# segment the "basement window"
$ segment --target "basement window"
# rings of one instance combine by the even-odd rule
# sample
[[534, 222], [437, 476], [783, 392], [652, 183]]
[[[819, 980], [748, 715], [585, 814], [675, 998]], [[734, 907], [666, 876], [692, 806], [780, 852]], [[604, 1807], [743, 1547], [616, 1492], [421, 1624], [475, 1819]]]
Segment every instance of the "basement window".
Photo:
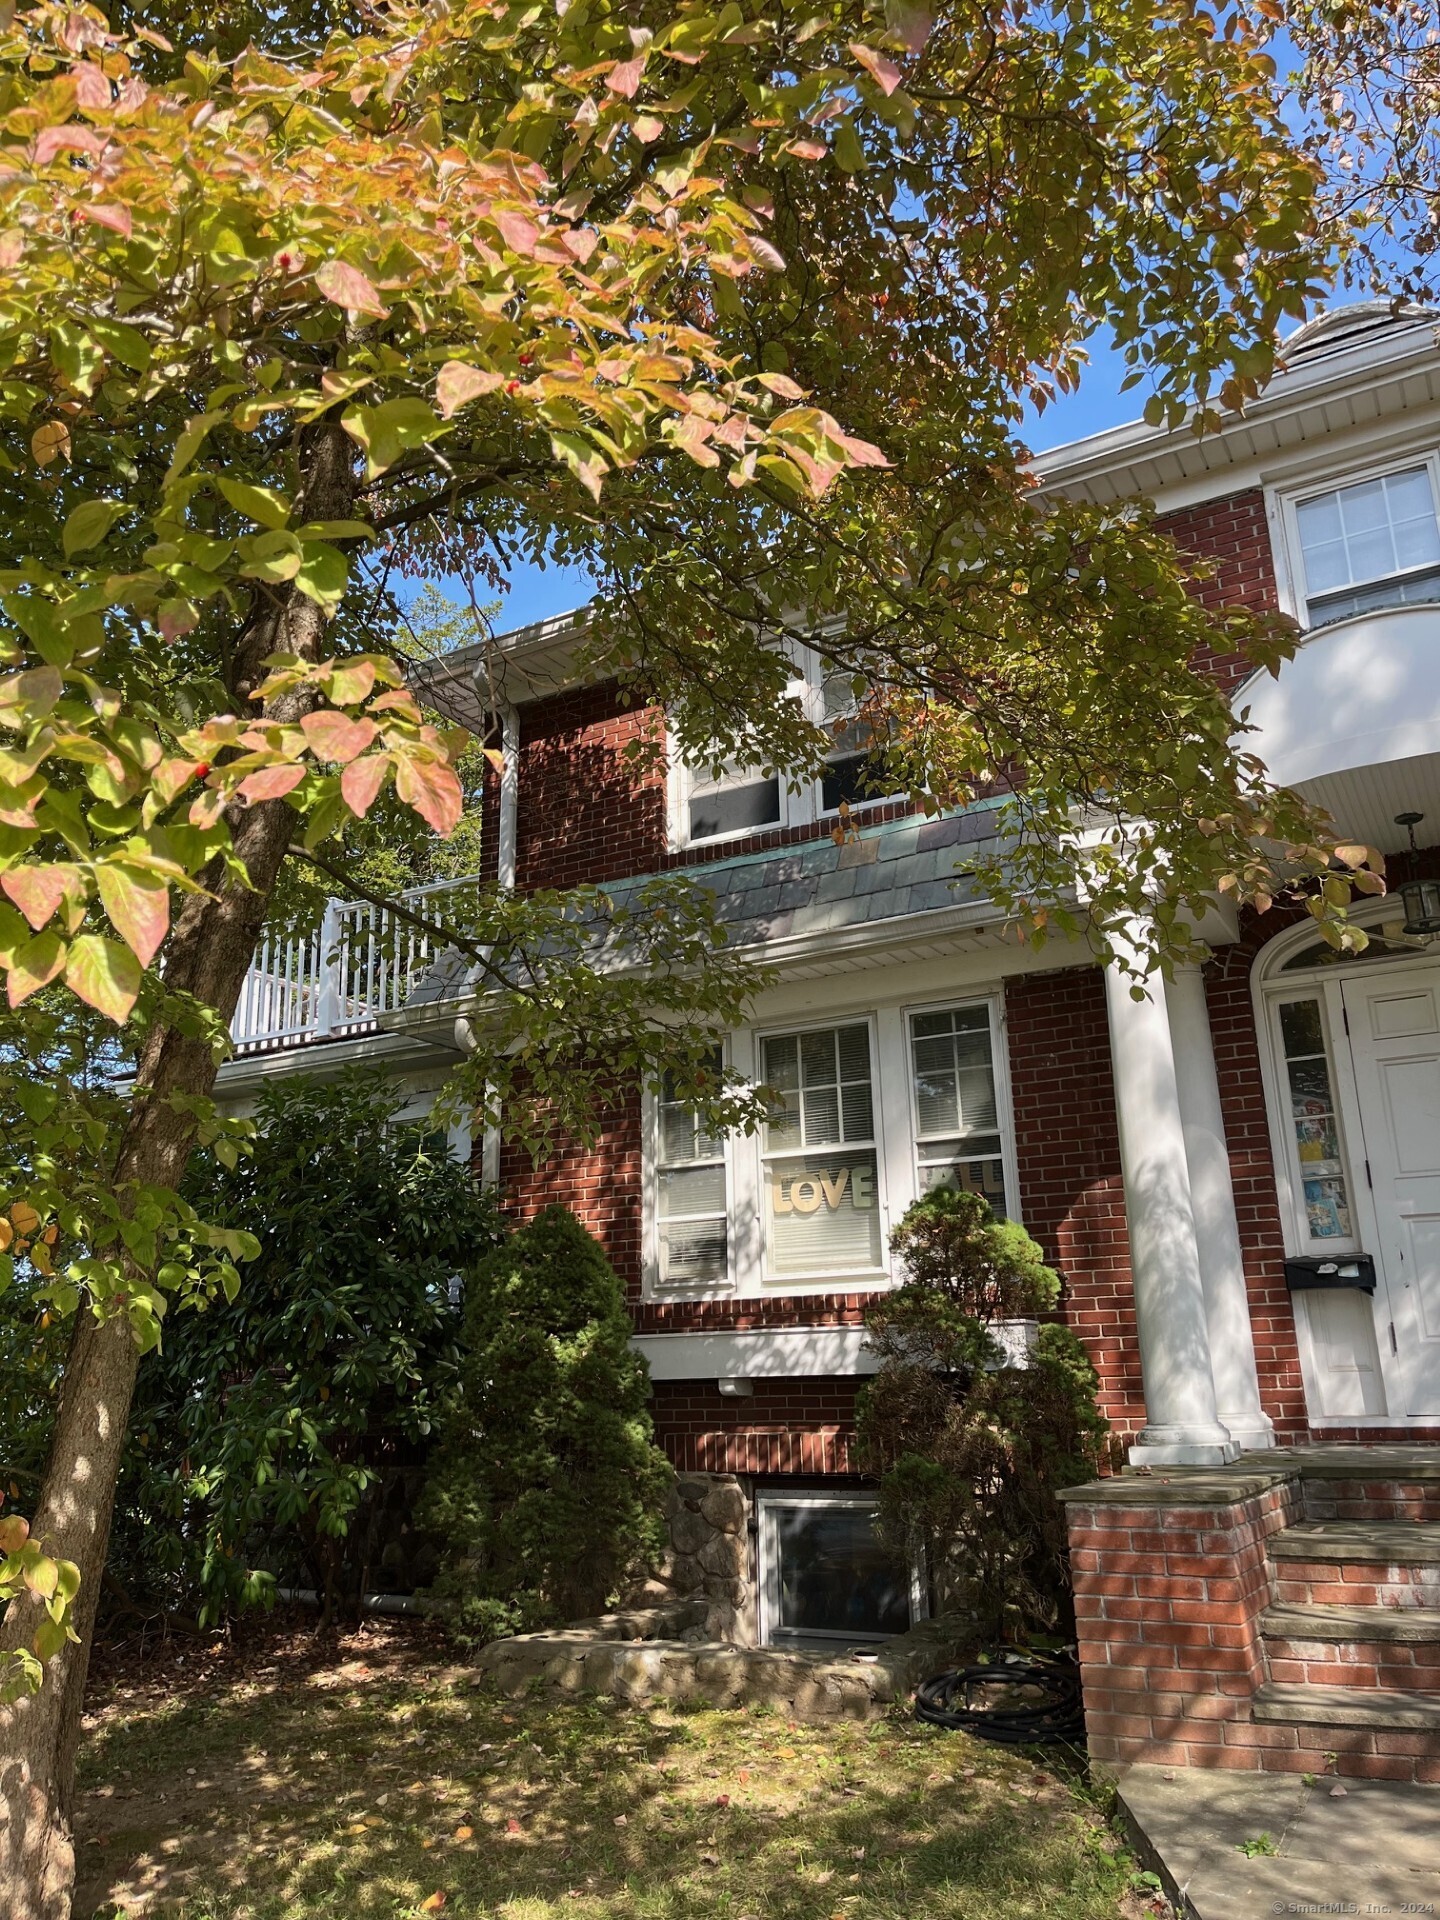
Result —
[[904, 1632], [923, 1611], [920, 1581], [882, 1546], [876, 1530], [874, 1500], [863, 1495], [763, 1493], [758, 1496], [761, 1639], [765, 1646], [873, 1642]]

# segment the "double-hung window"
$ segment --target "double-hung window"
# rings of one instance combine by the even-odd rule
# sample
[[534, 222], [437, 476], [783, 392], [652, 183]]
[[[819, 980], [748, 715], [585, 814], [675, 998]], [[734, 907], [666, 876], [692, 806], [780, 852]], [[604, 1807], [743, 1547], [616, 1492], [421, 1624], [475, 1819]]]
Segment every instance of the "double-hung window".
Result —
[[833, 673], [826, 676], [820, 690], [820, 722], [836, 741], [821, 782], [820, 804], [822, 813], [836, 812], [842, 804], [856, 808], [894, 795], [899, 789], [868, 723], [858, 715], [859, 704], [850, 675]]
[[763, 1037], [760, 1052], [760, 1078], [774, 1099], [762, 1132], [766, 1274], [779, 1280], [876, 1272], [884, 1267], [878, 1183], [877, 1131], [870, 1024], [862, 1020], [835, 1026]]
[[783, 801], [779, 776], [741, 767], [724, 767], [718, 775], [692, 772], [688, 781], [686, 834], [691, 843], [759, 830], [782, 823]]
[[955, 1186], [982, 1194], [999, 1218], [1007, 1217], [1005, 1175], [990, 1009], [986, 1004], [910, 1013], [908, 1037], [914, 1101], [917, 1189], [921, 1194], [939, 1185]]
[[1303, 596], [1307, 626], [1319, 626], [1374, 609], [1440, 599], [1440, 530], [1431, 465], [1420, 464], [1297, 500], [1294, 509], [1303, 574]]
[[656, 1234], [658, 1277], [661, 1286], [720, 1287], [727, 1283], [729, 1272], [728, 1190], [726, 1150], [723, 1138], [708, 1133], [694, 1111], [676, 1098], [672, 1076], [667, 1076], [657, 1113], [656, 1198]]

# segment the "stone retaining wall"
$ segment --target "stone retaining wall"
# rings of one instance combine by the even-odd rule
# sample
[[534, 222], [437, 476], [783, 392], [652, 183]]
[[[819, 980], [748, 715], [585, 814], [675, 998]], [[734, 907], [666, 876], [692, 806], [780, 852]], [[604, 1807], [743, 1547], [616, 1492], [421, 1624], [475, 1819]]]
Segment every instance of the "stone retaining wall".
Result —
[[748, 1484], [735, 1475], [680, 1474], [668, 1494], [665, 1515], [672, 1545], [660, 1572], [675, 1594], [698, 1597], [704, 1603], [697, 1623], [707, 1640], [753, 1647], [758, 1639], [750, 1530], [752, 1498]]
[[[745, 1647], [653, 1637], [647, 1629], [672, 1610], [659, 1607], [646, 1613], [611, 1616], [557, 1631], [517, 1636], [483, 1648], [475, 1664], [510, 1696], [546, 1685], [564, 1693], [603, 1693], [632, 1704], [654, 1701], [713, 1707], [768, 1706], [800, 1721], [876, 1718], [909, 1695], [920, 1681], [959, 1663], [973, 1639], [964, 1622], [953, 1617], [920, 1624], [869, 1653], [826, 1653]], [[625, 1621], [632, 1637], [622, 1637], [617, 1625]]]

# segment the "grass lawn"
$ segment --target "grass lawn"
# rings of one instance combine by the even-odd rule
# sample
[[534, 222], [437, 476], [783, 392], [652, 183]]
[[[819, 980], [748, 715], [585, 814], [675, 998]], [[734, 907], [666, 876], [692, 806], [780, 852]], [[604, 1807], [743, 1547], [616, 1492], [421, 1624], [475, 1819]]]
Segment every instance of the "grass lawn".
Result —
[[145, 1661], [100, 1661], [82, 1750], [77, 1822], [81, 1920], [126, 1913], [168, 1920], [404, 1920], [440, 1911], [450, 1920], [1027, 1920], [1135, 1920], [1152, 1909], [1132, 1890], [1134, 1869], [1096, 1807], [1061, 1776], [1025, 1758], [899, 1717], [867, 1725], [797, 1726], [770, 1712], [628, 1710], [606, 1700], [502, 1699], [454, 1664], [428, 1631], [397, 1622], [321, 1645], [308, 1634], [269, 1624], [233, 1647], [164, 1647]]

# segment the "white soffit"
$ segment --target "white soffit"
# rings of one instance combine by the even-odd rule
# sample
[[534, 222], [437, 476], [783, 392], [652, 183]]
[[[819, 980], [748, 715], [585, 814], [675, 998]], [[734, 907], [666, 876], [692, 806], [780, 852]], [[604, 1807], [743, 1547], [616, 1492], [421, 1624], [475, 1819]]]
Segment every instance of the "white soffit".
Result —
[[[1415, 434], [1440, 417], [1440, 356], [1436, 352], [1436, 319], [1416, 313], [1384, 320], [1355, 308], [1337, 309], [1293, 334], [1295, 359], [1242, 414], [1230, 415], [1218, 430], [1199, 438], [1187, 430], [1168, 432], [1134, 422], [1049, 451], [1032, 462], [1040, 488], [1105, 505], [1136, 497], [1158, 499], [1168, 511], [1284, 477], [1285, 468], [1302, 464], [1319, 442], [1332, 454], [1349, 438], [1373, 442], [1387, 422], [1397, 434]], [[1303, 335], [1325, 324], [1306, 345]], [[1352, 313], [1356, 324], [1340, 325]]]

